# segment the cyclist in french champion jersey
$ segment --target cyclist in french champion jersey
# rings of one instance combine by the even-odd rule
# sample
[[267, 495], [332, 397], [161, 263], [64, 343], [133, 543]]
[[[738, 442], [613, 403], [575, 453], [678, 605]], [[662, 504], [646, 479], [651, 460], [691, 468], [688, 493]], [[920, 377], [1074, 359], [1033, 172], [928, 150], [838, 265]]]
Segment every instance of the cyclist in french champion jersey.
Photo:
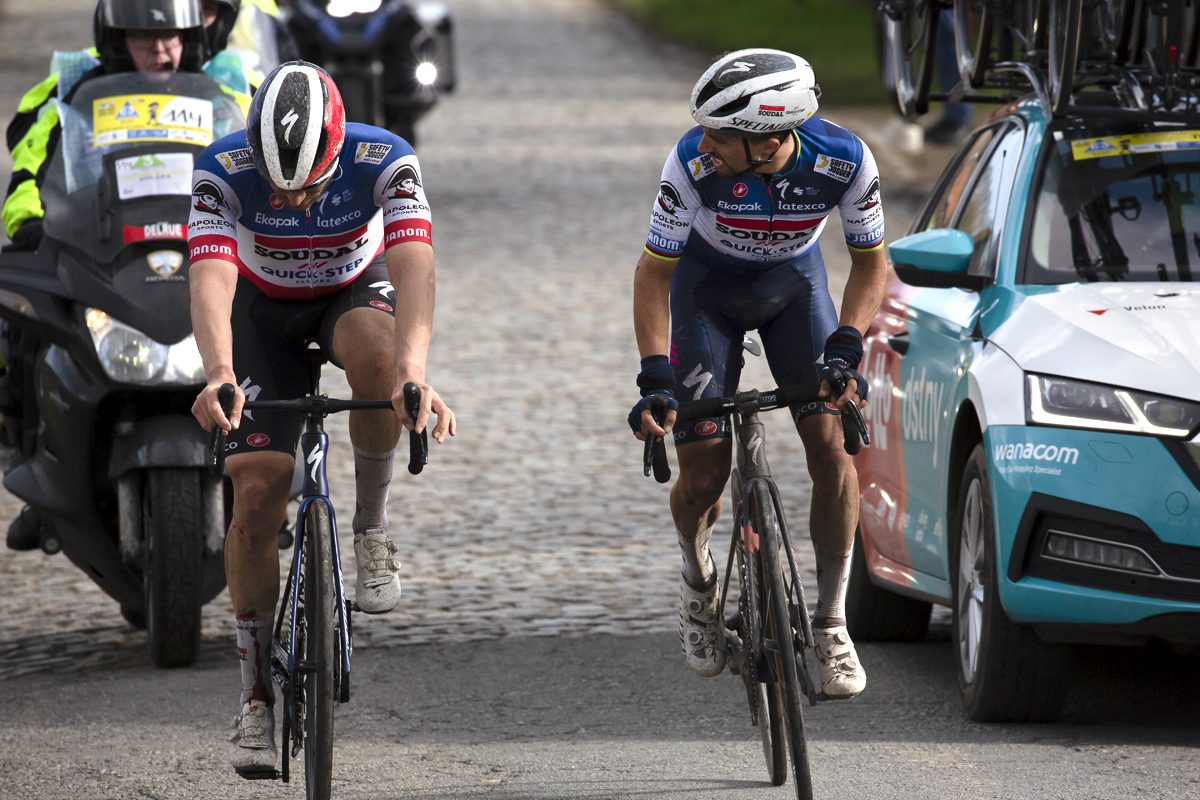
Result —
[[[432, 413], [438, 418], [432, 434], [438, 442], [455, 433], [455, 416], [424, 379], [434, 303], [434, 270], [430, 215], [417, 158], [405, 140], [377, 127], [346, 123], [339, 91], [326, 72], [307, 62], [288, 62], [270, 73], [254, 97], [245, 131], [226, 136], [202, 151], [195, 165], [188, 235], [193, 327], [208, 381], [192, 411], [206, 430], [215, 422], [228, 432], [226, 461], [234, 487], [233, 519], [225, 543], [227, 581], [236, 618], [243, 687], [230, 741], [230, 761], [238, 771], [272, 770], [276, 761], [270, 651], [279, 586], [277, 534], [284, 520], [303, 415], [242, 413], [245, 400], [301, 398], [309, 388], [304, 354], [309, 341], [317, 340], [328, 358], [345, 371], [355, 399], [392, 399], [396, 412], [354, 411], [349, 421], [356, 476], [356, 510], [352, 524], [358, 572], [355, 600], [360, 611], [383, 614], [396, 606], [400, 593], [396, 547], [387, 534], [386, 503], [400, 427], [422, 431]], [[402, 385], [411, 380], [421, 387], [421, 408], [415, 421], [403, 409]], [[228, 419], [221, 411], [216, 390], [226, 382], [239, 387]]]
[[[824, 369], [856, 370], [863, 355], [863, 336], [879, 307], [885, 286], [884, 224], [877, 169], [869, 148], [854, 134], [815, 116], [820, 91], [807, 61], [776, 50], [752, 49], [726, 55], [708, 68], [693, 90], [690, 107], [698, 126], [685, 134], [666, 161], [645, 247], [634, 278], [634, 319], [642, 366], [637, 382], [643, 396], [628, 418], [637, 437], [674, 435], [680, 476], [671, 493], [671, 509], [683, 554], [680, 613], [681, 644], [690, 667], [704, 677], [722, 672], [726, 658], [724, 621], [717, 619], [718, 575], [708, 546], [730, 470], [732, 429], [728, 417], [693, 421], [674, 429], [676, 401], [733, 395], [742, 365], [741, 342], [746, 331], [758, 330], [777, 385], [817, 384]], [[865, 406], [868, 387], [856, 371], [844, 394], [835, 397], [822, 380], [823, 401], [792, 407], [813, 483], [810, 528], [817, 562], [819, 599], [813, 621], [824, 694], [840, 699], [861, 693], [867, 679], [846, 630], [844, 604], [860, 496], [853, 463], [843, 450], [839, 408], [852, 401]], [[852, 264], [839, 318], [829, 294], [818, 239], [832, 210], [839, 210]], [[647, 408], [652, 394], [666, 394], [670, 409], [661, 427]]]

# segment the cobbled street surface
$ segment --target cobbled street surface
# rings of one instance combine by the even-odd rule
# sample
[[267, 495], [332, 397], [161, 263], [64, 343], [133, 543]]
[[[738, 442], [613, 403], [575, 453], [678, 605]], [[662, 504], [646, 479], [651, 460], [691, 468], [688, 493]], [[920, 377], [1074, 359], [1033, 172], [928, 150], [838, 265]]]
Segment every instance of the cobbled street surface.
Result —
[[[631, 319], [633, 266], [639, 255], [664, 158], [691, 122], [686, 101], [706, 58], [650, 40], [604, 3], [567, 0], [452, 3], [458, 26], [461, 86], [419, 125], [419, 154], [433, 214], [439, 297], [428, 378], [459, 416], [459, 436], [432, 451], [428, 470], [413, 478], [399, 458], [387, 512], [402, 562], [403, 598], [395, 613], [356, 622], [356, 647], [496, 638], [657, 631], [677, 626], [677, 553], [664, 488], [640, 474], [641, 447], [625, 424], [639, 366]], [[113, 602], [64, 557], [0, 550], [0, 676], [140, 660], [146, 635], [127, 626]], [[90, 3], [62, 0], [23, 5], [10, 1], [3, 7], [4, 114], [15, 108], [21, 92], [44, 76], [52, 48], [84, 47], [90, 42]], [[882, 165], [890, 236], [902, 235], [917, 201], [948, 155], [931, 151], [917, 159], [893, 153], [894, 119], [883, 110], [826, 112], [868, 139]], [[816, 589], [811, 550], [806, 543], [808, 492], [802, 449], [786, 414], [768, 415], [771, 464], [782, 490], [810, 591]], [[333, 445], [329, 466], [334, 505], [342, 510], [346, 585], [353, 585], [355, 567], [348, 523], [354, 500], [353, 467], [344, 414], [328, 421]], [[232, 646], [232, 619], [227, 593], [204, 608], [204, 647]], [[838, 302], [849, 264], [835, 216], [822, 243]], [[742, 386], [774, 387], [763, 359], [749, 359]], [[0, 489], [0, 532], [19, 511], [21, 502]], [[326, 368], [324, 388], [333, 396], [350, 396], [340, 370]], [[728, 533], [723, 522], [714, 541], [723, 560]], [[281, 552], [281, 570], [286, 572], [291, 552]]]

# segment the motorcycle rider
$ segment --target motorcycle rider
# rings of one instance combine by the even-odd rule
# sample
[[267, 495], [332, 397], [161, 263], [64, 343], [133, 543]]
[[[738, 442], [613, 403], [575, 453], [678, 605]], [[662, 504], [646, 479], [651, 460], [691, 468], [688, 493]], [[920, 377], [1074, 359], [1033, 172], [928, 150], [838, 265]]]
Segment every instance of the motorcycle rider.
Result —
[[[215, 423], [228, 431], [227, 462], [234, 487], [233, 519], [226, 539], [226, 575], [235, 615], [243, 687], [230, 741], [230, 763], [239, 772], [273, 770], [276, 758], [269, 652], [279, 588], [277, 533], [284, 519], [302, 420], [284, 414], [242, 413], [247, 393], [260, 400], [299, 397], [308, 390], [304, 358], [308, 341], [316, 339], [331, 362], [344, 368], [355, 399], [391, 399], [397, 412], [354, 411], [349, 421], [355, 468], [356, 509], [352, 523], [358, 575], [354, 602], [364, 613], [390, 612], [401, 596], [395, 545], [387, 534], [386, 502], [400, 426], [421, 431], [431, 412], [438, 417], [432, 435], [437, 442], [455, 433], [454, 415], [425, 381], [425, 363], [432, 325], [434, 272], [430, 214], [415, 153], [403, 140], [386, 130], [345, 121], [344, 108], [333, 80], [319, 67], [303, 61], [285, 63], [270, 74], [256, 93], [245, 130], [215, 141], [198, 157], [193, 174], [193, 206], [188, 229], [193, 327], [208, 383], [196, 400], [192, 412], [207, 430]], [[415, 421], [404, 412], [402, 388], [409, 381], [421, 386], [421, 411]], [[237, 387], [231, 414], [223, 415], [216, 393], [225, 382]]]
[[[85, 69], [75, 81], [65, 77], [57, 70], [22, 97], [17, 113], [7, 128], [7, 142], [13, 158], [13, 174], [0, 217], [12, 243], [5, 250], [35, 250], [41, 239], [43, 211], [39, 192], [61, 131], [55, 104], [49, 101], [64, 90], [63, 102], [69, 102], [80, 84], [103, 75], [133, 71], [200, 72], [227, 41], [239, 0], [99, 0], [94, 17], [94, 48], [78, 53], [64, 53], [62, 61], [75, 64], [74, 75]], [[250, 81], [240, 74], [240, 64], [234, 56], [231, 60], [220, 60], [212, 75], [245, 111], [250, 105]]]
[[[709, 67], [692, 90], [691, 112], [698, 125], [684, 136], [666, 161], [646, 243], [634, 279], [634, 322], [643, 366], [637, 382], [643, 396], [628, 417], [638, 439], [673, 433], [680, 471], [669, 503], [683, 555], [680, 596], [680, 637], [686, 660], [695, 672], [708, 678], [723, 671], [726, 659], [724, 623], [717, 617], [718, 575], [708, 544], [721, 509], [721, 496], [730, 473], [732, 429], [728, 417], [695, 420], [673, 431], [676, 386], [691, 400], [732, 395], [737, 387], [745, 331], [757, 328], [778, 386], [822, 383], [822, 401], [791, 408], [805, 450], [812, 482], [811, 532], [817, 563], [819, 599], [812, 624], [821, 674], [821, 689], [828, 697], [852, 697], [864, 689], [866, 677], [846, 630], [844, 606], [859, 499], [854, 463], [843, 451], [839, 409], [850, 401], [865, 405], [868, 387], [856, 371], [863, 354], [862, 338], [879, 307], [887, 278], [878, 175], [870, 149], [852, 133], [815, 116], [819, 92], [811, 66], [798, 56], [774, 50], [752, 49], [728, 54]], [[830, 297], [817, 240], [833, 207], [839, 208], [852, 265], [839, 320]], [[854, 374], [844, 394], [834, 398], [824, 377], [833, 366]], [[660, 427], [649, 412], [649, 395], [666, 394], [671, 409]]]

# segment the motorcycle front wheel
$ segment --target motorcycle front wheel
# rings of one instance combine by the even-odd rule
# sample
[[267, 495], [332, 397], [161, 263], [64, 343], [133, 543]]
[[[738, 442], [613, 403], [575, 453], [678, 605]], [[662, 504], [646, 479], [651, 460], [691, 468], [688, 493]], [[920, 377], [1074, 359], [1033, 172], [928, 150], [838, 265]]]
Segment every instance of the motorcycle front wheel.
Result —
[[199, 650], [203, 583], [204, 532], [202, 521], [202, 493], [201, 470], [194, 468], [155, 468], [147, 470], [144, 493], [144, 535], [146, 552], [144, 566], [145, 618], [152, 662], [158, 667], [169, 668], [191, 666]]

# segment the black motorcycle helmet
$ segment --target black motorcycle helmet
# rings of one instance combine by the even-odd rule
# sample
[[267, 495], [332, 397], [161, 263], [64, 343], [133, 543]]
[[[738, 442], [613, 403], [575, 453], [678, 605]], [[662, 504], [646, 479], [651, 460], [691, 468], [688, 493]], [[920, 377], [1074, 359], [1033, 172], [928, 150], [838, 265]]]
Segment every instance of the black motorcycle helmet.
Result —
[[202, 0], [202, 6], [217, 5], [217, 17], [213, 23], [205, 27], [205, 36], [208, 49], [207, 57], [211, 58], [225, 49], [241, 8], [241, 0]]
[[178, 70], [188, 72], [199, 72], [202, 65], [207, 59], [205, 34], [200, 0], [100, 0], [96, 9], [93, 29], [94, 41], [106, 74], [137, 71], [125, 43], [125, 31], [130, 30], [182, 30], [183, 51]]

